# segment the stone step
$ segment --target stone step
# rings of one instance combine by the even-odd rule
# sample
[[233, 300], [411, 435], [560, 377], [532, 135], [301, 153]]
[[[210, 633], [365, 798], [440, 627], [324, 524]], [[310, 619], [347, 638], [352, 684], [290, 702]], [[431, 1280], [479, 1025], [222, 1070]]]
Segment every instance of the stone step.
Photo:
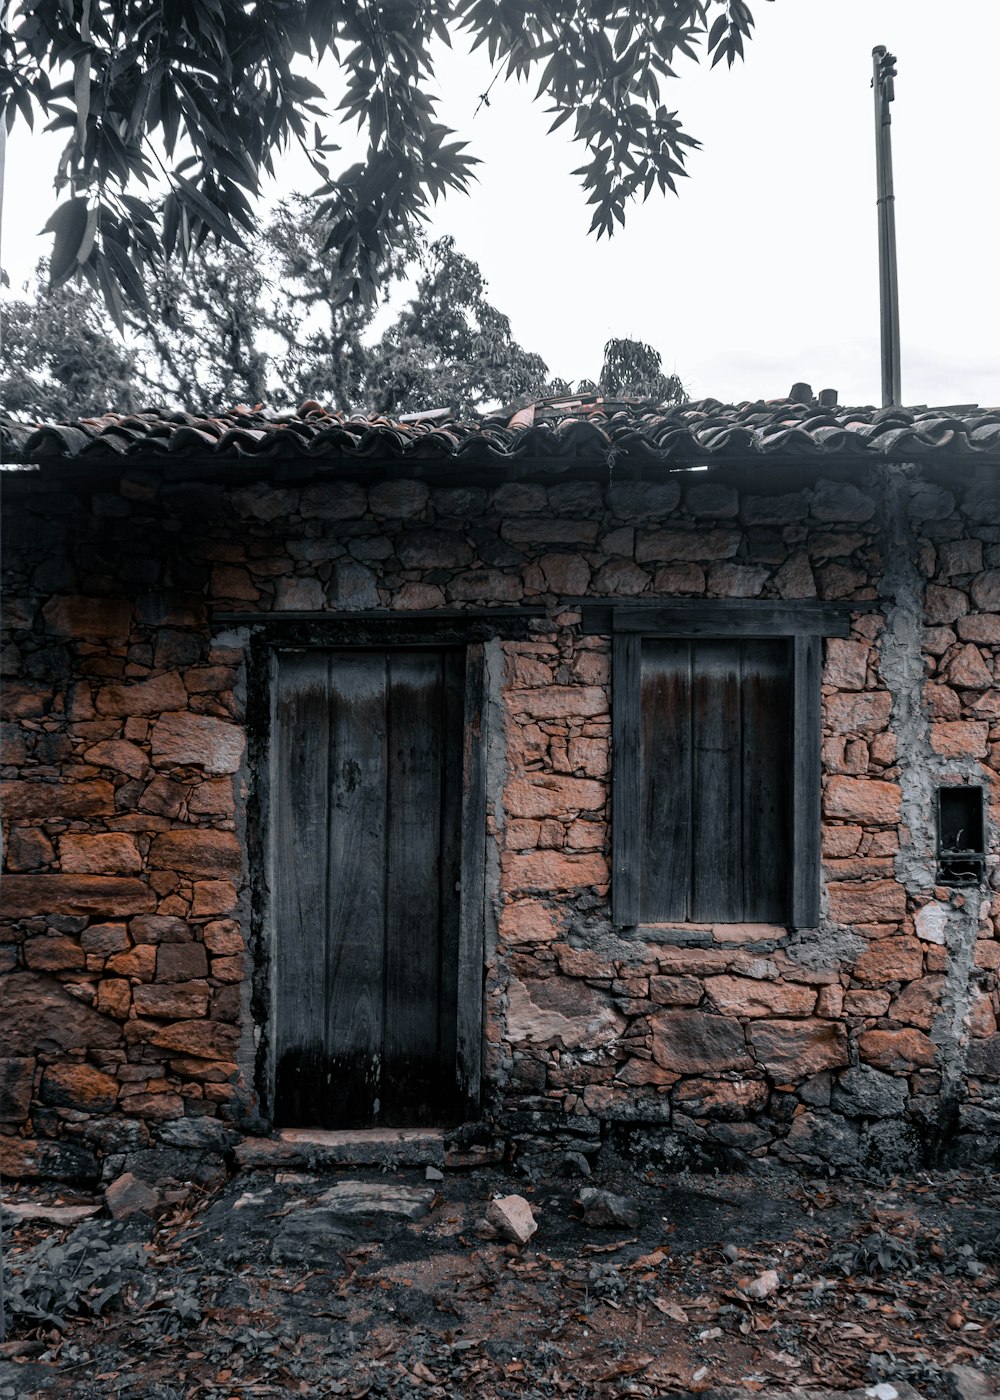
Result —
[[446, 1165], [445, 1134], [443, 1129], [419, 1129], [382, 1128], [362, 1130], [332, 1130], [286, 1129], [268, 1138], [246, 1138], [236, 1148], [234, 1154], [239, 1167], [245, 1170], [298, 1167], [312, 1168], [333, 1167], [378, 1166], [390, 1169], [401, 1166], [425, 1167], [429, 1165], [441, 1168]]

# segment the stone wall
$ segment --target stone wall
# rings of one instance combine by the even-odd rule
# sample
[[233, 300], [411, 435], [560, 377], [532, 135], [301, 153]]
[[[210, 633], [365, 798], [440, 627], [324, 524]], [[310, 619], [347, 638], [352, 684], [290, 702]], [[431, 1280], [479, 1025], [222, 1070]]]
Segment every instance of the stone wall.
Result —
[[[247, 829], [246, 648], [249, 629], [213, 620], [216, 613], [438, 609], [529, 603], [546, 607], [529, 641], [504, 643], [503, 742], [491, 773], [488, 826], [495, 870], [487, 961], [485, 1114], [526, 1153], [542, 1142], [588, 1152], [610, 1137], [675, 1162], [774, 1154], [788, 1161], [908, 1163], [959, 1140], [965, 1158], [989, 1158], [1000, 1122], [999, 945], [989, 889], [936, 887], [934, 788], [941, 781], [985, 784], [994, 853], [1000, 764], [1000, 504], [988, 482], [956, 472], [946, 488], [902, 466], [850, 482], [820, 480], [747, 490], [691, 472], [654, 484], [506, 484], [493, 488], [433, 488], [415, 480], [228, 487], [131, 471], [110, 489], [78, 491], [40, 477], [11, 476], [5, 485], [4, 818], [7, 835], [0, 950], [5, 1015], [0, 1030], [0, 1170], [23, 1175], [165, 1171], [179, 1148], [209, 1177], [241, 1134], [266, 1132], [254, 1084], [262, 1007], [254, 1000]], [[858, 603], [849, 639], [827, 640], [823, 693], [823, 915], [817, 930], [731, 925], [670, 927], [638, 939], [612, 927], [609, 905], [610, 653], [608, 639], [584, 634], [574, 599], [581, 598], [817, 598]]]

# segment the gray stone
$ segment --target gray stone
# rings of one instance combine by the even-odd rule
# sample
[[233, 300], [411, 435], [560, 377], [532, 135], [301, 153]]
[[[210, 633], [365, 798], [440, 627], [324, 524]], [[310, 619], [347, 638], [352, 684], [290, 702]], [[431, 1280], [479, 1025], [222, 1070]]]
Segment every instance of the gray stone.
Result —
[[359, 563], [351, 561], [335, 564], [331, 582], [330, 595], [338, 608], [347, 610], [375, 608], [379, 602], [374, 572]]
[[121, 1028], [117, 1022], [99, 1013], [72, 995], [54, 978], [33, 972], [13, 973], [5, 979], [3, 994], [3, 1014], [0, 1018], [0, 1054], [16, 1058], [32, 1055], [46, 1045], [55, 1045], [62, 1049], [106, 1049], [121, 1043]]
[[793, 1121], [790, 1131], [782, 1146], [798, 1158], [840, 1166], [855, 1165], [859, 1159], [860, 1133], [856, 1125], [839, 1116], [816, 1110], [803, 1113]]
[[343, 1271], [343, 1265], [339, 1257], [339, 1251], [355, 1246], [358, 1242], [345, 1225], [343, 1216], [334, 1211], [311, 1209], [294, 1211], [284, 1218], [278, 1227], [271, 1249], [272, 1260], [284, 1263], [322, 1264], [325, 1272], [338, 1273]]
[[221, 1154], [186, 1150], [161, 1146], [147, 1148], [128, 1153], [124, 1160], [124, 1168], [149, 1183], [161, 1185], [167, 1182], [183, 1185], [196, 1184], [209, 1187], [220, 1186], [227, 1178], [225, 1161]]
[[919, 1166], [922, 1156], [922, 1146], [919, 1135], [913, 1125], [899, 1119], [888, 1119], [870, 1123], [864, 1133], [861, 1146], [861, 1160], [865, 1166], [881, 1171], [911, 1171]]
[[946, 1372], [943, 1378], [947, 1388], [947, 1394], [955, 1400], [997, 1400], [1000, 1395], [1000, 1382], [973, 1367], [965, 1365], [954, 1365]]
[[697, 517], [714, 518], [730, 518], [736, 516], [739, 510], [739, 499], [736, 490], [732, 487], [716, 483], [699, 483], [688, 488], [685, 498], [685, 505], [688, 511]]
[[159, 1192], [138, 1177], [131, 1173], [125, 1173], [112, 1182], [105, 1190], [105, 1203], [110, 1214], [116, 1220], [125, 1219], [137, 1213], [153, 1214], [160, 1204]]
[[178, 1118], [162, 1123], [155, 1132], [160, 1141], [171, 1147], [224, 1151], [238, 1140], [238, 1134], [224, 1125], [219, 1119], [211, 1117]]
[[400, 1186], [392, 1183], [383, 1184], [347, 1181], [338, 1184], [324, 1192], [317, 1199], [317, 1204], [339, 1217], [366, 1217], [386, 1215], [413, 1221], [423, 1218], [429, 1211], [435, 1192], [425, 1188]]
[[876, 507], [872, 498], [850, 483], [825, 480], [818, 483], [811, 500], [811, 514], [815, 519], [826, 522], [845, 522], [862, 523], [868, 521], [874, 515]]
[[840, 1075], [831, 1095], [831, 1107], [837, 1112], [853, 1118], [897, 1118], [903, 1111], [907, 1096], [907, 1088], [905, 1080], [892, 1076], [867, 1065], [862, 1064], [846, 1070]]
[[680, 499], [681, 490], [677, 481], [670, 480], [662, 483], [629, 482], [610, 486], [606, 493], [608, 507], [614, 516], [624, 519], [632, 519], [648, 516], [661, 518], [671, 513], [676, 507]]
[[626, 1197], [596, 1188], [586, 1187], [580, 1190], [577, 1201], [583, 1212], [584, 1223], [596, 1227], [625, 1228], [637, 1228], [642, 1220], [637, 1203]]
[[509, 1195], [492, 1200], [486, 1212], [486, 1221], [495, 1228], [499, 1234], [517, 1244], [523, 1245], [527, 1243], [537, 1230], [537, 1225], [529, 1204], [524, 1197], [517, 1195]]
[[77, 1224], [100, 1213], [101, 1207], [97, 1205], [51, 1206], [33, 1202], [14, 1202], [2, 1201], [1, 1205], [5, 1220], [15, 1223], [30, 1221], [38, 1221], [63, 1226]]
[[0, 1122], [21, 1123], [28, 1117], [33, 1087], [35, 1060], [29, 1057], [0, 1058]]

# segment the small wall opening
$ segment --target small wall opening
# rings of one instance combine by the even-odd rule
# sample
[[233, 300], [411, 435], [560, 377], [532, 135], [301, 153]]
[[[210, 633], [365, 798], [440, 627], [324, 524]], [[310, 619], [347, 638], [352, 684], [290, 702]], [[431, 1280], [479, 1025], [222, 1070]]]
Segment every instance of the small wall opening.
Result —
[[937, 789], [938, 805], [938, 880], [941, 884], [953, 886], [977, 884], [983, 880], [985, 869], [985, 832], [983, 790], [980, 785], [968, 786], [942, 786]]

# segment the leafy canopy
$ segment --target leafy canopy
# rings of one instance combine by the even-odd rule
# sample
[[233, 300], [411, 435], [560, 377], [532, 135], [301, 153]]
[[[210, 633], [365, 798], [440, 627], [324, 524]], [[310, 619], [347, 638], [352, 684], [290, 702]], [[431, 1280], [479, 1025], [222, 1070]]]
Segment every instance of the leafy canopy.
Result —
[[[79, 271], [103, 297], [120, 328], [126, 304], [145, 312], [149, 278], [177, 251], [183, 261], [208, 238], [238, 244], [255, 228], [254, 200], [262, 172], [273, 172], [275, 157], [293, 141], [302, 145], [317, 173], [319, 210], [328, 225], [328, 249], [335, 252], [339, 296], [358, 300], [371, 296], [393, 247], [413, 232], [431, 202], [449, 190], [466, 190], [476, 161], [437, 116], [432, 90], [434, 44], [460, 35], [486, 50], [498, 76], [533, 79], [557, 126], [568, 122], [587, 156], [578, 172], [594, 209], [591, 229], [610, 236], [631, 198], [676, 188], [687, 152], [697, 145], [662, 99], [678, 56], [696, 59], [702, 43], [715, 62], [740, 56], [754, 22], [745, 0], [371, 0], [66, 0], [0, 0], [0, 113], [31, 123], [36, 108], [68, 139], [55, 179], [65, 196], [46, 227], [54, 236], [49, 272], [55, 287]], [[368, 139], [365, 157], [344, 171], [333, 168], [338, 149], [326, 132], [331, 119], [356, 123]], [[324, 91], [301, 71], [309, 61], [331, 60], [340, 77], [329, 108]], [[153, 183], [168, 190], [162, 205], [135, 192]]]
[[[376, 302], [338, 301], [334, 256], [322, 252], [327, 226], [308, 217], [307, 202], [297, 197], [281, 205], [245, 250], [230, 243], [194, 252], [185, 271], [172, 264], [160, 268], [149, 288], [149, 315], [126, 311], [127, 339], [117, 335], [98, 294], [85, 283], [50, 287], [44, 262], [27, 297], [9, 303], [6, 354], [0, 385], [0, 408], [16, 415], [50, 420], [138, 409], [149, 403], [214, 413], [240, 402], [289, 408], [309, 399], [342, 409], [398, 414], [445, 407], [469, 416], [498, 404], [511, 407], [549, 395], [572, 395], [565, 380], [549, 380], [545, 363], [514, 340], [508, 318], [491, 303], [480, 269], [446, 237], [429, 244], [417, 237], [379, 270], [384, 297], [406, 282], [413, 293], [379, 334], [386, 312]], [[662, 374], [660, 356], [652, 347], [629, 340], [611, 340], [598, 381], [582, 381], [578, 391], [670, 402], [685, 397], [679, 378]]]

